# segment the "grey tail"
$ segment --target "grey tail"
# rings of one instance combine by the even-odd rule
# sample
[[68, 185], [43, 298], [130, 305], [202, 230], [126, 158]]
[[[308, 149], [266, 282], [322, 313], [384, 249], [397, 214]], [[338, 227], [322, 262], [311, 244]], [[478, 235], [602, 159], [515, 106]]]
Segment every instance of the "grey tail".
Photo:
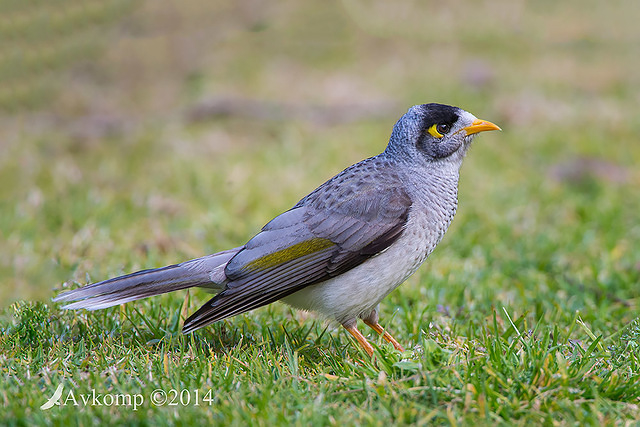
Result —
[[52, 300], [56, 302], [71, 302], [62, 308], [69, 309], [80, 309], [97, 310], [144, 298], [193, 287], [222, 288], [226, 280], [224, 269], [227, 263], [242, 247], [236, 248], [177, 264], [155, 269], [145, 270], [95, 283], [76, 289], [64, 292]]

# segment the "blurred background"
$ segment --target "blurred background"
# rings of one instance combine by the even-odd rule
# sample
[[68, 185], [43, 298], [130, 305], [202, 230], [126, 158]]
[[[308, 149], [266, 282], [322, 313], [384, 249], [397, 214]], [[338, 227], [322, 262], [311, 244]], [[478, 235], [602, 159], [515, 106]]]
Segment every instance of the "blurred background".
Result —
[[[469, 272], [455, 280], [475, 280], [471, 272], [492, 276], [492, 297], [507, 302], [544, 288], [561, 297], [586, 289], [606, 292], [638, 280], [640, 268], [639, 174], [640, 96], [640, 2], [629, 0], [505, 1], [415, 1], [352, 0], [317, 2], [247, 0], [243, 1], [1, 0], [0, 7], [0, 301], [6, 304], [19, 299], [48, 300], [64, 282], [99, 280], [137, 269], [161, 266], [241, 244], [266, 222], [344, 167], [383, 150], [394, 122], [412, 105], [429, 102], [453, 104], [500, 125], [505, 131], [481, 136], [462, 169], [459, 214], [430, 266], [411, 281], [445, 281], [455, 272]], [[521, 289], [521, 284], [537, 283], [538, 289]]]

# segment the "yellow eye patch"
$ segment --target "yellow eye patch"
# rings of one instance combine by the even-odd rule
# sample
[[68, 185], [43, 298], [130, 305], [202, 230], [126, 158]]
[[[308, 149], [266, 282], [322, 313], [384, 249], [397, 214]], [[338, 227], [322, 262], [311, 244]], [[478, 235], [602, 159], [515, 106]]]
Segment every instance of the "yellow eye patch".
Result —
[[434, 137], [437, 138], [442, 138], [444, 135], [439, 132], [438, 132], [437, 128], [438, 126], [439, 125], [435, 124], [428, 129], [428, 133]]

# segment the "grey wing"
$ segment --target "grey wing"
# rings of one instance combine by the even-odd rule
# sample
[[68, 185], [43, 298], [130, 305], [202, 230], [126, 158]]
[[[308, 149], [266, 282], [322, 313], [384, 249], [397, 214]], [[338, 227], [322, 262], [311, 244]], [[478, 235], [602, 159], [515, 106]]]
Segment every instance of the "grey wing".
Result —
[[185, 321], [184, 332], [189, 332], [216, 321], [274, 302], [307, 286], [318, 283], [345, 272], [384, 250], [400, 236], [408, 218], [411, 200], [404, 190], [398, 177], [387, 171], [371, 171], [372, 177], [365, 174], [353, 174], [347, 169], [301, 201], [293, 208], [272, 220], [226, 265], [225, 274], [229, 281], [226, 288]]

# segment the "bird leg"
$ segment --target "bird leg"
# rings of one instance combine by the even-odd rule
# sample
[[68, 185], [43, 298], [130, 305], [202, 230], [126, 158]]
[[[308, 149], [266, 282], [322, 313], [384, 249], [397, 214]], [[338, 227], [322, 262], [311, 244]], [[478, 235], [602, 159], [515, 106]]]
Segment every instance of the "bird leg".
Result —
[[365, 350], [369, 356], [373, 356], [374, 350], [370, 343], [366, 339], [362, 333], [357, 329], [355, 322], [354, 324], [349, 326], [343, 325], [346, 330], [352, 335]]
[[383, 339], [392, 344], [396, 350], [403, 352], [405, 351], [403, 347], [398, 343], [396, 339], [387, 332], [382, 327], [377, 321], [373, 321], [369, 319], [363, 319], [364, 323], [366, 324], [379, 334], [382, 334]]

